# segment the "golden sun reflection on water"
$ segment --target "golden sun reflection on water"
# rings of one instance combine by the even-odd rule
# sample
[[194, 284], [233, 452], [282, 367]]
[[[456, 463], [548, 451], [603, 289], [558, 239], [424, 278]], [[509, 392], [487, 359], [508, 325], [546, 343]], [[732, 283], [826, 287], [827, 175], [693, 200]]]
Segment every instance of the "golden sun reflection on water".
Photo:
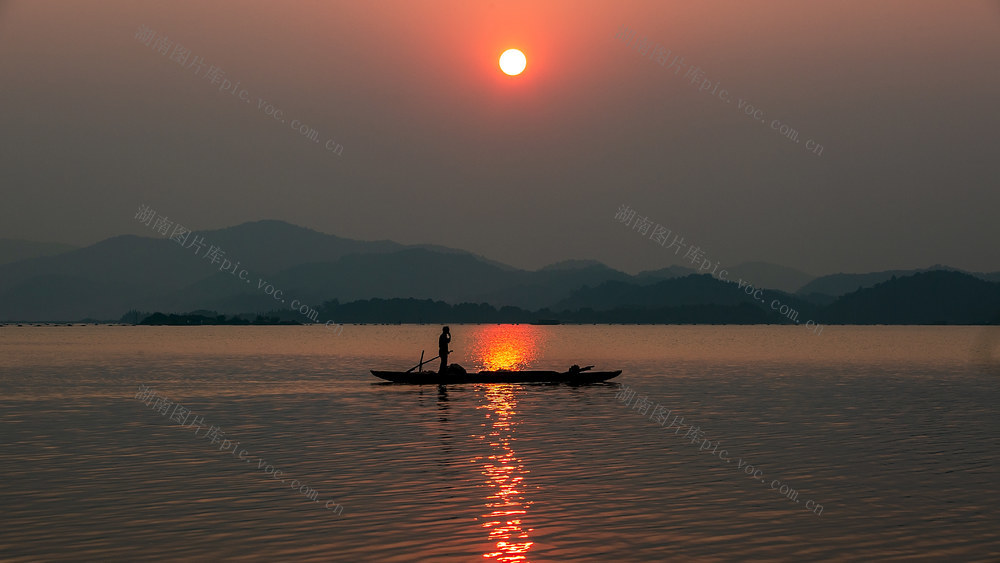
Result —
[[520, 370], [529, 368], [531, 363], [535, 361], [539, 353], [539, 341], [541, 337], [541, 332], [537, 327], [530, 325], [491, 325], [482, 327], [472, 335], [471, 357], [476, 361], [482, 370]]
[[479, 457], [475, 461], [482, 462], [482, 474], [492, 492], [486, 498], [485, 506], [489, 511], [482, 516], [484, 530], [489, 530], [489, 541], [495, 544], [495, 549], [483, 554], [483, 558], [505, 563], [528, 561], [527, 554], [534, 543], [530, 539], [531, 528], [525, 527], [522, 521], [532, 503], [525, 498], [524, 475], [529, 472], [512, 448], [517, 421], [515, 386], [509, 385], [485, 385], [486, 404], [480, 407], [485, 410], [488, 422], [483, 425], [487, 427], [482, 439], [487, 441], [493, 453], [486, 457]]

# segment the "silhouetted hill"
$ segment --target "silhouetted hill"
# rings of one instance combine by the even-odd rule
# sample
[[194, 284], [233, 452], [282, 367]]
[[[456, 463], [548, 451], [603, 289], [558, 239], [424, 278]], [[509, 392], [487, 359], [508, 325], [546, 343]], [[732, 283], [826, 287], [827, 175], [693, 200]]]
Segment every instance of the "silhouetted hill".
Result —
[[777, 313], [769, 306], [776, 299], [800, 312], [796, 318], [800, 324], [810, 320], [822, 324], [1000, 324], [1000, 283], [988, 282], [960, 272], [933, 271], [895, 279], [844, 296], [828, 307], [818, 307], [785, 292], [762, 288], [760, 301], [734, 283], [721, 282], [708, 275], [695, 275], [648, 284], [609, 281], [592, 288], [582, 288], [552, 307], [533, 311], [512, 307], [498, 309], [484, 303], [455, 306], [429, 300], [368, 300], [340, 305], [332, 301], [323, 308], [321, 318], [331, 318], [343, 322], [530, 322], [542, 318], [571, 323], [601, 323], [740, 324], [778, 323], [789, 324], [793, 321]]
[[186, 326], [215, 325], [299, 325], [303, 324], [295, 320], [282, 320], [277, 317], [269, 317], [257, 316], [252, 320], [238, 316], [232, 316], [228, 318], [224, 315], [190, 313], [181, 315], [173, 314], [165, 315], [161, 313], [155, 313], [142, 319], [138, 324], [145, 325]]
[[342, 323], [529, 323], [542, 318], [569, 323], [672, 324], [758, 324], [768, 322], [767, 317], [761, 309], [748, 304], [731, 306], [713, 305], [698, 305], [649, 309], [614, 309], [603, 311], [588, 310], [554, 312], [547, 309], [530, 311], [515, 307], [505, 307], [497, 308], [485, 303], [471, 303], [449, 304], [442, 301], [410, 299], [371, 299], [342, 304], [333, 301], [325, 303], [319, 310], [320, 318], [330, 318]]
[[503, 288], [520, 277], [521, 271], [500, 269], [469, 254], [443, 253], [416, 248], [385, 254], [353, 254], [333, 262], [301, 264], [283, 271], [268, 279], [276, 287], [287, 288], [286, 294], [293, 294], [298, 298], [318, 302], [334, 297], [344, 301], [380, 297], [405, 297], [439, 299], [455, 302], [467, 300], [478, 294]]
[[[0, 320], [73, 320], [85, 317], [116, 318], [126, 309], [182, 311], [200, 307], [216, 308], [226, 312], [240, 312], [250, 305], [269, 308], [275, 303], [257, 289], [257, 277], [270, 280], [278, 273], [304, 264], [338, 260], [350, 255], [365, 254], [370, 255], [397, 252], [408, 247], [389, 241], [357, 241], [325, 234], [279, 221], [257, 221], [223, 229], [191, 233], [188, 244], [197, 236], [203, 240], [205, 247], [198, 253], [162, 236], [143, 237], [128, 235], [114, 237], [87, 247], [52, 256], [37, 257], [0, 265]], [[251, 283], [241, 282], [231, 274], [220, 272], [221, 260], [214, 265], [204, 257], [210, 244], [225, 250], [225, 259], [247, 271]], [[410, 270], [410, 276], [396, 278], [396, 288], [405, 288], [409, 278], [426, 270], [422, 267]], [[474, 255], [460, 250], [450, 250], [447, 255], [462, 263]], [[315, 304], [336, 294], [328, 292], [316, 295]]]
[[566, 323], [648, 324], [766, 324], [779, 322], [764, 310], [749, 303], [742, 303], [737, 305], [721, 305], [711, 304], [689, 305], [643, 309], [637, 308], [619, 308], [601, 311], [586, 309], [556, 313], [550, 317]]
[[[405, 245], [386, 240], [378, 241], [360, 241], [323, 233], [282, 221], [272, 220], [262, 220], [217, 230], [197, 233], [207, 241], [224, 248], [229, 256], [236, 260], [241, 260], [250, 271], [263, 275], [270, 275], [303, 263], [333, 261], [352, 254], [371, 254], [395, 252], [404, 249]], [[454, 250], [459, 253], [468, 254], [462, 251]]]
[[376, 298], [401, 297], [440, 300], [452, 303], [467, 302], [487, 302], [499, 306], [514, 306], [531, 309], [542, 307], [566, 296], [573, 290], [587, 283], [598, 283], [611, 279], [629, 279], [628, 275], [598, 263], [570, 268], [549, 268], [534, 272], [509, 268], [501, 268], [470, 254], [432, 252], [421, 248], [411, 248], [387, 254], [361, 254], [347, 256], [336, 262], [305, 264], [288, 269], [268, 280], [276, 287], [289, 288], [284, 292], [306, 302], [319, 302], [334, 297], [342, 301]]
[[[760, 310], [761, 314], [754, 317], [758, 322], [793, 322], [769, 307], [776, 298], [780, 303], [798, 310], [803, 323], [819, 310], [816, 306], [793, 295], [784, 292], [762, 288], [761, 293], [756, 295], [749, 294], [734, 281], [726, 282], [717, 279], [708, 274], [693, 274], [680, 278], [674, 278], [647, 284], [643, 284], [615, 281], [607, 282], [594, 287], [585, 287], [576, 291], [568, 298], [560, 301], [551, 308], [556, 311], [593, 309], [597, 311], [620, 310], [648, 310], [709, 305], [729, 308], [749, 306]], [[733, 322], [748, 318], [741, 313]]]
[[[170, 313], [207, 309], [222, 315], [288, 312], [293, 300], [312, 307], [335, 299], [347, 313], [395, 319], [417, 317], [392, 307], [418, 307], [405, 299], [451, 304], [446, 313], [460, 320], [518, 319], [518, 323], [546, 319], [585, 322], [790, 322], [769, 305], [776, 301], [799, 312], [801, 323], [810, 318], [820, 322], [951, 323], [984, 322], [996, 315], [994, 285], [959, 272], [934, 272], [930, 278], [897, 278], [871, 288], [877, 298], [862, 290], [833, 301], [831, 297], [812, 293], [808, 299], [766, 287], [761, 279], [805, 275], [786, 268], [763, 264], [730, 271], [730, 280], [742, 277], [757, 287], [745, 291], [734, 282], [725, 283], [707, 274], [679, 276], [692, 270], [675, 266], [631, 276], [593, 260], [569, 260], [532, 271], [516, 269], [461, 250], [426, 245], [406, 246], [389, 241], [358, 241], [328, 235], [279, 221], [258, 221], [224, 229], [194, 233], [206, 246], [198, 253], [164, 237], [117, 236], [90, 246], [50, 256], [40, 256], [0, 265], [0, 321], [67, 321], [120, 318], [125, 311], [160, 311]], [[226, 252], [214, 265], [204, 254], [210, 244]], [[220, 271], [221, 264], [238, 264], [237, 270]]]
[[680, 278], [673, 278], [649, 284], [640, 284], [617, 281], [606, 282], [594, 287], [585, 287], [576, 291], [569, 297], [560, 301], [553, 306], [555, 310], [590, 308], [597, 310], [604, 310], [623, 307], [650, 308], [703, 304], [734, 305], [753, 300], [733, 285], [716, 279], [707, 274], [698, 275], [693, 274]]
[[892, 278], [873, 287], [861, 289], [843, 296], [821, 312], [824, 323], [863, 324], [994, 324], [1000, 316], [1000, 283], [986, 281], [960, 272], [937, 270], [899, 278]]
[[433, 244], [407, 244], [391, 243], [398, 245], [398, 249], [421, 249], [443, 254], [459, 254], [472, 256], [483, 262], [494, 266], [502, 270], [515, 270], [519, 269], [509, 265], [463, 249], [454, 248]]
[[678, 266], [670, 266], [660, 269], [643, 271], [634, 276], [635, 280], [640, 283], [654, 283], [662, 280], [683, 277], [697, 273], [694, 269]]
[[986, 273], [965, 272], [958, 269], [942, 265], [935, 265], [928, 268], [905, 270], [894, 270], [857, 274], [840, 273], [821, 276], [802, 286], [795, 292], [800, 295], [819, 294], [836, 297], [889, 280], [894, 277], [901, 278], [924, 272], [940, 270], [952, 271], [965, 273], [989, 281], [1000, 281], [1000, 272]]
[[789, 293], [793, 293], [814, 279], [814, 276], [789, 267], [763, 262], [747, 262], [728, 268], [728, 279], [734, 279], [741, 278], [750, 282], [756, 287], [761, 287], [779, 290]]
[[574, 310], [584, 308], [599, 310], [607, 310], [617, 308], [652, 308], [702, 304], [735, 305], [752, 299], [741, 291], [737, 291], [733, 285], [717, 280], [707, 274], [697, 275], [693, 274], [682, 278], [675, 278], [644, 285], [619, 281], [609, 281], [594, 287], [584, 287], [574, 292], [571, 296], [556, 303], [552, 308], [558, 310]]
[[[188, 245], [198, 236], [206, 246], [198, 253], [162, 236], [139, 237], [130, 235], [114, 237], [85, 248], [73, 250], [57, 256], [38, 257], [0, 266], [0, 320], [72, 321], [83, 317], [112, 319], [131, 309], [150, 311], [187, 311], [203, 307], [229, 314], [270, 309], [277, 303], [257, 285], [270, 285], [302, 303], [316, 304], [331, 298], [353, 300], [376, 297], [412, 297], [442, 299], [451, 302], [473, 300], [535, 308], [562, 298], [583, 284], [630, 277], [598, 263], [581, 263], [529, 273], [461, 250], [425, 245], [409, 247], [389, 241], [354, 241], [277, 221], [258, 221], [223, 229], [192, 233]], [[204, 257], [211, 244], [226, 252], [215, 265]], [[246, 271], [244, 280], [218, 268], [227, 263]]]
[[0, 264], [5, 264], [38, 257], [60, 254], [78, 248], [71, 245], [59, 243], [52, 243], [31, 241], [16, 239], [0, 239]]
[[21, 320], [73, 320], [83, 318], [114, 318], [134, 305], [149, 310], [157, 309], [159, 295], [163, 292], [194, 281], [206, 275], [207, 264], [192, 256], [185, 256], [178, 245], [165, 239], [155, 239], [124, 235], [105, 240], [90, 246], [54, 256], [34, 258], [0, 266], [0, 319]]
[[587, 259], [569, 259], [547, 265], [537, 271], [575, 271], [584, 270], [595, 267], [600, 268], [607, 268], [607, 266], [599, 261]]
[[529, 309], [536, 309], [548, 306], [566, 297], [576, 290], [587, 285], [595, 285], [614, 280], [623, 281], [633, 279], [628, 274], [608, 267], [597, 261], [586, 263], [579, 261], [570, 267], [544, 268], [535, 272], [522, 272], [515, 278], [511, 278], [508, 287], [475, 293], [469, 300], [486, 302], [500, 306], [514, 306]]

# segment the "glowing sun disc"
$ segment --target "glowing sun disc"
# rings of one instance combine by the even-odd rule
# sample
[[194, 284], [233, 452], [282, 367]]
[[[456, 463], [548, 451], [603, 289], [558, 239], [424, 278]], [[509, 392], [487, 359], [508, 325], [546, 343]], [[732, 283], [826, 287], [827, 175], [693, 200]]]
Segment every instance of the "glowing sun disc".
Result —
[[526, 68], [526, 57], [519, 49], [508, 49], [502, 53], [499, 59], [499, 65], [502, 71], [508, 75], [514, 76], [520, 74]]

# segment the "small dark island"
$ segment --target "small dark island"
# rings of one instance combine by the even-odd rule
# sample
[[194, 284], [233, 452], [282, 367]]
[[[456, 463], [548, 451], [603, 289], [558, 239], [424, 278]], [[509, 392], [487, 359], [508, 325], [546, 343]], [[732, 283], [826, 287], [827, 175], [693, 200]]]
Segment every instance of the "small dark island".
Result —
[[228, 318], [224, 315], [182, 314], [184, 315], [171, 314], [167, 315], [157, 312], [144, 318], [137, 324], [158, 326], [162, 325], [171, 326], [216, 325], [299, 325], [303, 324], [294, 320], [282, 320], [277, 317], [265, 317], [258, 314], [255, 319], [251, 320], [235, 315]]

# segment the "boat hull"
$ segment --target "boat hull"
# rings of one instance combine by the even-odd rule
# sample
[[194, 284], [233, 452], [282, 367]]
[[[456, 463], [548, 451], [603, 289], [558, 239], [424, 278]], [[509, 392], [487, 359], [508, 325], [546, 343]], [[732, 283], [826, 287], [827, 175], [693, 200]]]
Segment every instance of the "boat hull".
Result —
[[394, 383], [425, 385], [459, 384], [466, 383], [497, 383], [501, 384], [522, 383], [558, 383], [581, 384], [595, 383], [608, 380], [621, 374], [621, 370], [601, 372], [597, 371], [573, 372], [539, 371], [481, 371], [477, 373], [449, 373], [443, 374], [428, 371], [420, 372], [402, 372], [370, 370], [373, 375]]

